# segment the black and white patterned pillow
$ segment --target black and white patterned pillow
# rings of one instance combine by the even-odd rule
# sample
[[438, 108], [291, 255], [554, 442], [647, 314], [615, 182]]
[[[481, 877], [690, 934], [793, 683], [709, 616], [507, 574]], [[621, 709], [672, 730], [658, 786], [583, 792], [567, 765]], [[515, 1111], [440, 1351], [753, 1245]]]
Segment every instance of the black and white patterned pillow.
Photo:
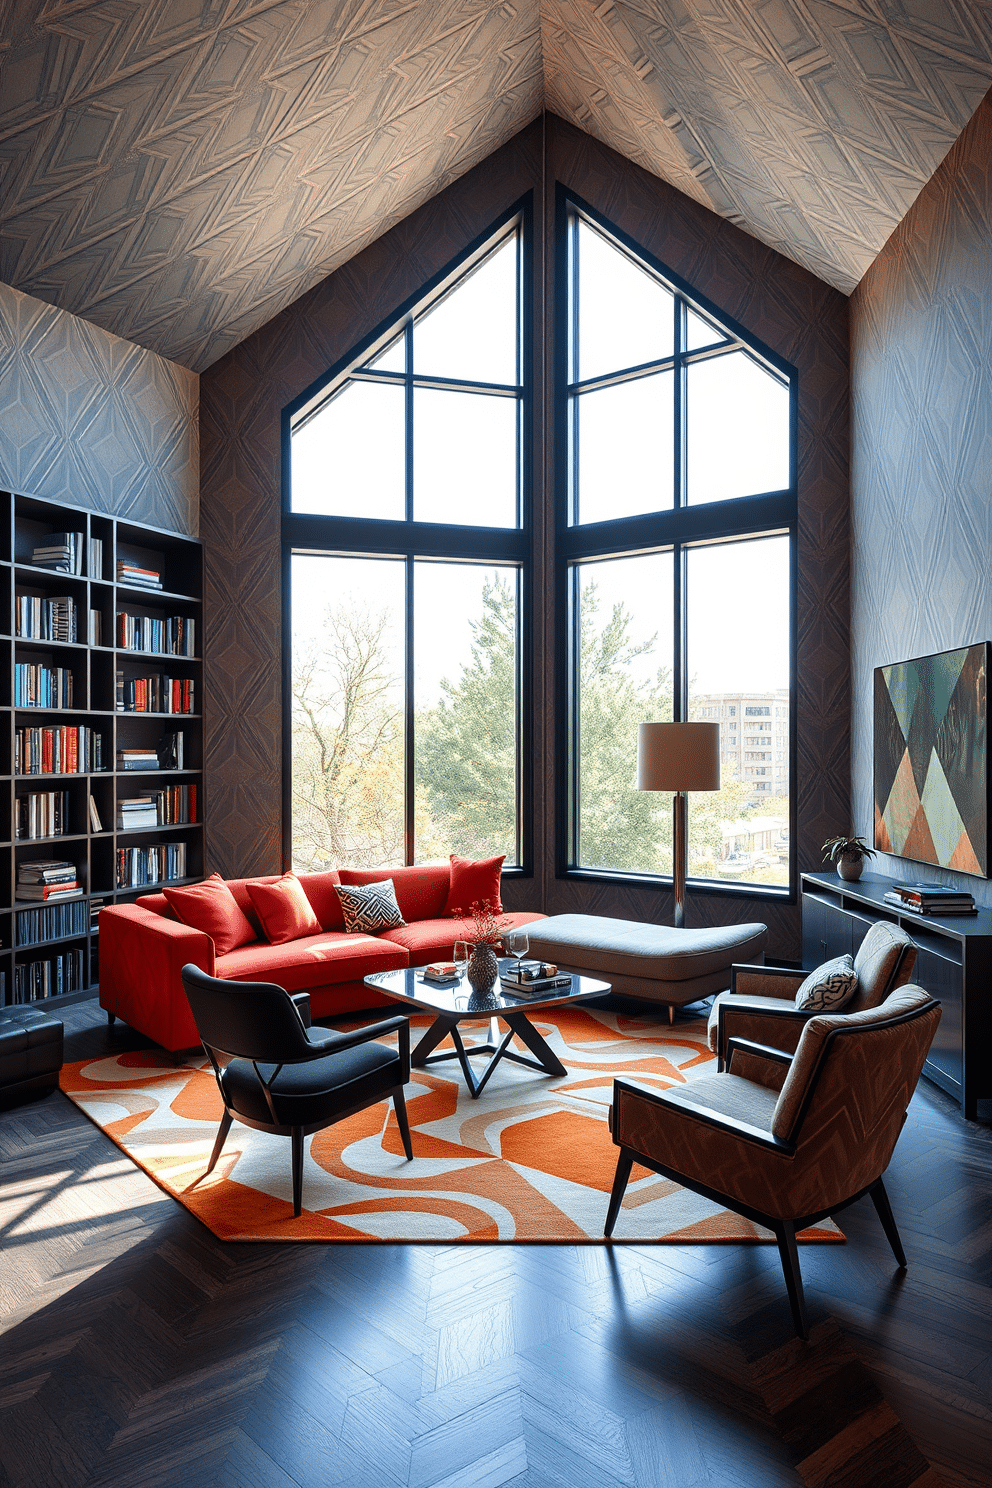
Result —
[[342, 909], [347, 933], [360, 932], [373, 934], [407, 925], [397, 903], [394, 884], [392, 878], [365, 885], [335, 885]]
[[853, 995], [859, 982], [850, 954], [833, 959], [821, 965], [806, 978], [797, 991], [795, 1001], [797, 1009], [811, 1011], [837, 1011], [843, 1008]]

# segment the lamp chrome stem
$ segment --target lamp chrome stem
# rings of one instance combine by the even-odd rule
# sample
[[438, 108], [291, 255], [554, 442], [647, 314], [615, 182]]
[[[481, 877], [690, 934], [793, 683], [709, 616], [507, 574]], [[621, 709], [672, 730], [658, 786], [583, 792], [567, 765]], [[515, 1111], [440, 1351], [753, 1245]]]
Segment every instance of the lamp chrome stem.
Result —
[[673, 883], [674, 905], [674, 926], [679, 929], [684, 927], [687, 861], [687, 825], [688, 798], [686, 791], [676, 791], [673, 796]]

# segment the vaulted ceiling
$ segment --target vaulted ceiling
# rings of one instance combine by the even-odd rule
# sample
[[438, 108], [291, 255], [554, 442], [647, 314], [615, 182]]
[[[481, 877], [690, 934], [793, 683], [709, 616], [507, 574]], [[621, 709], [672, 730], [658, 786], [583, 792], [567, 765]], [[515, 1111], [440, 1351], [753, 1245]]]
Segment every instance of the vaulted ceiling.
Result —
[[397, 221], [480, 161], [547, 107], [849, 293], [992, 85], [992, 10], [986, 0], [498, 0], [0, 0], [0, 279], [200, 371]]

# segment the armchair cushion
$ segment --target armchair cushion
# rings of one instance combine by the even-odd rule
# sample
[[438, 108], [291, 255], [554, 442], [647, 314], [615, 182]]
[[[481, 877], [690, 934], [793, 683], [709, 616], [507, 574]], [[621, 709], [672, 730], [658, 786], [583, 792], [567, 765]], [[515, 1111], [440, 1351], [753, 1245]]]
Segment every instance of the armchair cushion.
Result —
[[270, 944], [281, 944], [307, 936], [320, 933], [322, 926], [297, 876], [292, 873], [287, 873], [273, 882], [249, 881], [246, 887], [265, 934]]
[[[397, 1050], [380, 1043], [371, 1042], [317, 1059], [284, 1065], [270, 1086], [277, 1117], [283, 1124], [308, 1126], [322, 1121], [333, 1111], [344, 1111], [381, 1091], [384, 1095], [397, 1081]], [[251, 1060], [233, 1058], [221, 1073], [224, 1093], [234, 1112], [262, 1123], [269, 1123], [271, 1118], [263, 1090]], [[276, 1065], [260, 1063], [258, 1069], [267, 1084], [276, 1072]], [[326, 1079], [320, 1078], [326, 1064]]]
[[208, 934], [213, 939], [216, 956], [223, 955], [241, 946], [256, 940], [256, 932], [238, 905], [230, 888], [217, 872], [202, 883], [180, 888], [164, 888], [163, 892], [170, 906], [184, 924]]
[[831, 959], [810, 973], [798, 988], [795, 998], [796, 1009], [819, 1011], [838, 1011], [852, 998], [857, 986], [858, 977], [855, 971], [852, 957], [848, 954]]

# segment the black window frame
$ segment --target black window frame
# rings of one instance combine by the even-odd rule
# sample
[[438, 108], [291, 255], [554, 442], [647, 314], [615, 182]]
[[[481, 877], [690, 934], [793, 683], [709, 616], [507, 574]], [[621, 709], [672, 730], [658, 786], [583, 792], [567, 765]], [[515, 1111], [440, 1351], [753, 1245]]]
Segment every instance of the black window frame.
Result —
[[[556, 771], [556, 876], [561, 879], [660, 888], [672, 883], [670, 875], [585, 867], [575, 862], [578, 837], [578, 717], [576, 604], [579, 564], [586, 560], [668, 551], [673, 552], [674, 638], [673, 719], [688, 717], [687, 637], [685, 603], [686, 556], [689, 548], [713, 543], [785, 535], [789, 538], [789, 864], [787, 885], [760, 885], [689, 877], [692, 892], [795, 903], [798, 891], [796, 769], [798, 450], [799, 373], [795, 367], [773, 351], [590, 204], [559, 182], [555, 202], [555, 308], [553, 413], [555, 438], [556, 753], [563, 766]], [[785, 489], [692, 505], [687, 502], [684, 473], [686, 368], [690, 365], [739, 347], [789, 385], [789, 484]], [[617, 383], [671, 366], [676, 370], [673, 507], [659, 512], [579, 524], [573, 472], [577, 464], [576, 432], [571, 414], [571, 399], [583, 388]], [[674, 356], [593, 378], [571, 378], [578, 298], [572, 293], [575, 225], [583, 219], [674, 294], [678, 318]], [[692, 353], [680, 349], [688, 309], [726, 329], [728, 338]]]
[[[532, 481], [535, 367], [533, 324], [533, 193], [528, 193], [496, 218], [475, 239], [282, 410], [281, 537], [283, 716], [282, 860], [285, 870], [292, 862], [292, 560], [294, 555], [405, 559], [405, 634], [404, 867], [414, 862], [413, 567], [418, 559], [513, 566], [518, 572], [518, 626], [517, 835], [519, 863], [504, 866], [504, 878], [533, 878], [533, 646], [534, 624], [533, 539], [534, 522]], [[406, 520], [333, 516], [292, 511], [291, 435], [300, 416], [313, 417], [345, 381], [394, 342], [402, 331], [406, 338], [406, 369], [403, 374], [361, 373], [361, 380], [404, 382], [408, 428], [414, 387], [422, 386], [514, 396], [519, 404], [517, 527], [495, 527], [415, 521], [412, 516], [412, 441], [406, 440]], [[450, 379], [413, 373], [410, 331], [416, 318], [431, 308], [471, 270], [516, 232], [518, 245], [518, 386], [512, 392], [509, 385]]]

